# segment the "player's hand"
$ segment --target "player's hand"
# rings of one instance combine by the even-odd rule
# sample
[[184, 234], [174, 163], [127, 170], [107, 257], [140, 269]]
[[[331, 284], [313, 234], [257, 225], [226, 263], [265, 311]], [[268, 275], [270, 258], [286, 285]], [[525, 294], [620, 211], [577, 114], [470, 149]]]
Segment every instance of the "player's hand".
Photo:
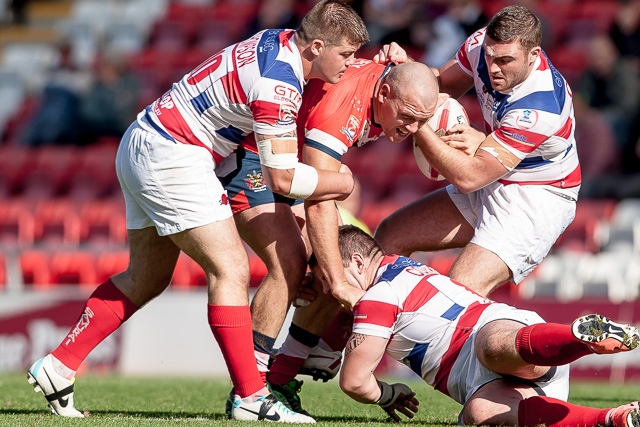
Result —
[[351, 285], [347, 281], [343, 281], [338, 284], [329, 285], [329, 284], [323, 281], [323, 291], [326, 293], [330, 293], [339, 302], [341, 307], [351, 313], [355, 305], [364, 294], [364, 291]]
[[378, 54], [373, 57], [373, 62], [380, 64], [387, 64], [390, 62], [398, 63], [403, 63], [411, 61], [405, 50], [396, 43], [392, 42], [391, 44], [383, 45]]
[[448, 130], [447, 135], [442, 136], [441, 139], [450, 146], [465, 152], [468, 156], [473, 156], [482, 142], [486, 139], [485, 134], [475, 129], [468, 125], [458, 124]]
[[[385, 389], [381, 398], [387, 401], [379, 404], [382, 408], [393, 420], [397, 422], [401, 421], [400, 415], [395, 412], [397, 411], [409, 418], [413, 418], [414, 414], [418, 412], [419, 400], [415, 397], [415, 393], [407, 385], [400, 383], [390, 384], [382, 383]], [[389, 391], [392, 393], [391, 397], [385, 396]]]
[[314, 278], [312, 272], [307, 272], [304, 277], [293, 304], [294, 307], [305, 307], [312, 303], [317, 297], [317, 293], [315, 289], [313, 289], [313, 280]]

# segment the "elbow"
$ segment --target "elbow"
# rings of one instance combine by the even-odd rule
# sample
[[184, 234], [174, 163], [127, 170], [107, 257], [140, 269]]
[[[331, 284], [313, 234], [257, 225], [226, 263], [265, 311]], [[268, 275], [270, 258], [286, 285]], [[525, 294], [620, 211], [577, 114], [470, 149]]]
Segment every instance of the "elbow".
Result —
[[359, 386], [356, 381], [353, 380], [353, 378], [349, 379], [348, 376], [341, 375], [339, 384], [342, 391], [350, 397], [355, 399], [355, 396], [358, 396]]
[[292, 179], [292, 175], [287, 174], [285, 170], [273, 170], [273, 169], [269, 171], [269, 173], [264, 175], [266, 183], [272, 192], [282, 195], [286, 196], [290, 193], [291, 189]]

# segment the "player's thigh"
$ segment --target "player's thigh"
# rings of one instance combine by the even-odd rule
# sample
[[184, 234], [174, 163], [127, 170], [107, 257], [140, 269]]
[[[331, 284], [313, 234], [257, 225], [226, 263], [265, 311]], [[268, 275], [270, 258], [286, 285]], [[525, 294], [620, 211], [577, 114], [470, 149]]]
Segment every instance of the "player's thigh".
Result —
[[223, 281], [227, 284], [242, 288], [247, 288], [249, 281], [249, 267], [248, 258], [232, 217], [226, 219], [184, 231], [170, 236], [176, 245], [203, 268], [211, 286], [213, 285], [212, 281]]
[[507, 319], [499, 319], [490, 322], [481, 327], [475, 338], [475, 353], [482, 365], [488, 369], [497, 373], [515, 376], [527, 379], [536, 379], [542, 377], [549, 371], [549, 367], [535, 366], [524, 361], [520, 356], [515, 345], [517, 332], [526, 325], [519, 321]]
[[526, 398], [539, 395], [538, 391], [530, 385], [506, 379], [498, 379], [486, 384], [473, 394], [465, 404], [462, 411], [462, 420], [465, 425], [517, 425], [518, 421], [518, 407], [520, 402]]
[[135, 304], [140, 306], [164, 291], [169, 284], [180, 252], [179, 248], [167, 237], [159, 236], [154, 226], [141, 229], [128, 230], [128, 237], [130, 258], [128, 267], [126, 271], [113, 277], [114, 284]]
[[468, 243], [473, 234], [473, 229], [452, 201], [445, 189], [440, 189], [425, 196], [400, 209], [384, 219], [376, 231], [375, 236], [386, 252], [393, 253], [409, 254], [416, 251], [426, 251], [449, 248], [461, 247]]
[[242, 238], [265, 263], [270, 273], [289, 272], [301, 278], [305, 271], [307, 262], [306, 249], [301, 230], [290, 206], [284, 203], [269, 203], [252, 207], [234, 215], [238, 230]]
[[453, 279], [462, 283], [476, 292], [484, 296], [488, 296], [494, 289], [512, 278], [511, 270], [501, 257], [487, 248], [472, 243], [468, 243], [463, 249], [452, 266], [448, 274]]

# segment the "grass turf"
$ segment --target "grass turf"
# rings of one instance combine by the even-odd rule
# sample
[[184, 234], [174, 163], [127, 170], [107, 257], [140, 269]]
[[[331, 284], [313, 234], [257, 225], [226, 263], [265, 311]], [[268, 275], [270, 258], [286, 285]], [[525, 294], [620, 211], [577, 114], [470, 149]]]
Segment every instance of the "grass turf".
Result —
[[[256, 425], [250, 422], [229, 421], [224, 414], [224, 403], [230, 389], [230, 381], [215, 379], [171, 378], [126, 378], [115, 376], [81, 376], [76, 385], [76, 407], [90, 416], [85, 419], [65, 419], [51, 414], [42, 395], [34, 393], [24, 374], [0, 374], [0, 426], [22, 427], [77, 426], [231, 426]], [[326, 383], [314, 382], [310, 378], [305, 380], [301, 396], [303, 405], [316, 419], [319, 426], [378, 426], [389, 425], [383, 411], [375, 405], [363, 405], [351, 400], [339, 390], [337, 380]], [[419, 381], [408, 381], [409, 385], [416, 391], [421, 403], [419, 412], [413, 420], [405, 423], [427, 426], [456, 426], [460, 405]], [[612, 407], [638, 399], [640, 395], [640, 386], [609, 385], [605, 383], [583, 383], [573, 382], [569, 401], [574, 403], [596, 407]]]

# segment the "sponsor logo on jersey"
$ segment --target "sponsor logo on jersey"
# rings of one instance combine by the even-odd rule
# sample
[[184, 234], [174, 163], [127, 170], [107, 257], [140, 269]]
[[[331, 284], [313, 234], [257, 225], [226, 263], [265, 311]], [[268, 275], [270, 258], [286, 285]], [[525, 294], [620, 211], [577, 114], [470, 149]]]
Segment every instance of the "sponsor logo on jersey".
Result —
[[226, 194], [222, 194], [221, 197], [220, 201], [220, 205], [229, 205], [230, 202], [228, 196]]
[[295, 89], [291, 87], [281, 85], [277, 85], [274, 89], [275, 94], [274, 99], [278, 101], [283, 101], [298, 105], [301, 104], [302, 98], [301, 94]]
[[358, 136], [357, 133], [360, 123], [359, 119], [353, 115], [350, 115], [346, 124], [340, 131], [342, 133], [346, 136], [352, 146], [354, 142]]
[[248, 189], [257, 192], [266, 190], [267, 187], [266, 182], [263, 177], [261, 171], [252, 170], [252, 173], [248, 173], [244, 181], [246, 184]]

